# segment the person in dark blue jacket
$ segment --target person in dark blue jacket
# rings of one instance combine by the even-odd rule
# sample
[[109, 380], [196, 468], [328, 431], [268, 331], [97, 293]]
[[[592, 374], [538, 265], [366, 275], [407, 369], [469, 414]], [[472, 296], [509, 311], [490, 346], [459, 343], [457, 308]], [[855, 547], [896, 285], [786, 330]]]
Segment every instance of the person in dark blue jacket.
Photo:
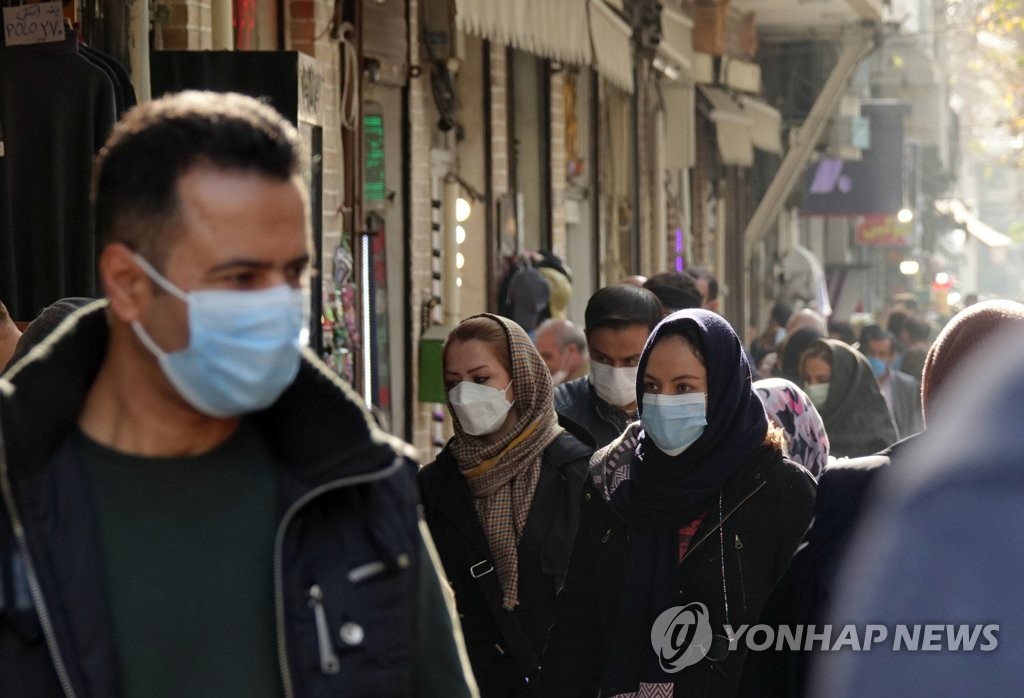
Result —
[[473, 696], [475, 691], [430, 543], [419, 520], [411, 449], [375, 428], [357, 396], [300, 344], [309, 238], [296, 132], [272, 109], [240, 94], [181, 93], [137, 107], [116, 127], [97, 162], [94, 185], [95, 219], [103, 241], [98, 267], [107, 297], [75, 312], [0, 381], [0, 696], [146, 696]]

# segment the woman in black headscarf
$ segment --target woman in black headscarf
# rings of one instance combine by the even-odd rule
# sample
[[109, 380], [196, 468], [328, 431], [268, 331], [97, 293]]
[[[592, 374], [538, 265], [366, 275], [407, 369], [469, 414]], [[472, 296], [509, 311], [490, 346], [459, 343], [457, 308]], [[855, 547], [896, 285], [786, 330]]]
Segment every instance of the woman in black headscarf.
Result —
[[747, 638], [731, 636], [729, 629], [757, 623], [760, 610], [810, 521], [815, 486], [808, 472], [782, 456], [780, 430], [770, 427], [762, 403], [752, 388], [749, 365], [734, 330], [717, 314], [698, 309], [678, 311], [661, 322], [650, 336], [639, 363], [637, 390], [640, 421], [630, 425], [620, 438], [594, 455], [569, 569], [537, 682], [540, 696], [732, 696], [737, 690]]
[[801, 385], [819, 412], [828, 435], [831, 455], [837, 458], [867, 456], [881, 451], [897, 441], [897, 431], [884, 398], [867, 360], [861, 353], [839, 340], [820, 339], [811, 343], [800, 356]]

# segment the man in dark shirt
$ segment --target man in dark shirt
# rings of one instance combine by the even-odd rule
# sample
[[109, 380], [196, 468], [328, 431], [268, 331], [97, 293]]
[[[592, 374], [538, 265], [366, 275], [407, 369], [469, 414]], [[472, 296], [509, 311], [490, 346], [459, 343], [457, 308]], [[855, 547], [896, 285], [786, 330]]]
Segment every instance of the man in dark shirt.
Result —
[[585, 330], [591, 362], [590, 375], [556, 386], [554, 398], [561, 424], [580, 439], [596, 448], [601, 448], [619, 436], [628, 424], [636, 419], [636, 391], [638, 362], [650, 332], [662, 317], [662, 304], [650, 290], [629, 285], [615, 285], [600, 289], [590, 299], [585, 310]]
[[351, 390], [299, 344], [304, 315], [302, 286], [310, 256], [306, 193], [299, 174], [297, 133], [275, 111], [248, 97], [192, 92], [138, 106], [115, 129], [97, 161], [93, 187], [96, 227], [103, 240], [98, 269], [107, 296], [76, 313], [0, 381], [0, 590], [0, 638], [0, 695], [243, 696], [319, 695], [474, 696], [456, 621], [440, 584], [436, 559], [419, 521], [409, 448], [377, 430]]

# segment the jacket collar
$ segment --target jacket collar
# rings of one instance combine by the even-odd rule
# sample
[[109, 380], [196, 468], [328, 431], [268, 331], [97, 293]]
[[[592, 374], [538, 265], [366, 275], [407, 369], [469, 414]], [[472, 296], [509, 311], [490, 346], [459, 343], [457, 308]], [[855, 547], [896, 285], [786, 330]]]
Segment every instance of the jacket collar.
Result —
[[[356, 393], [308, 350], [303, 355], [299, 372], [294, 382], [270, 408], [251, 415], [270, 442], [275, 458], [308, 488], [333, 479], [364, 474], [390, 465], [396, 456], [414, 457], [414, 449], [378, 429]], [[76, 418], [104, 359], [109, 336], [106, 300], [97, 301], [75, 312], [45, 340], [0, 378], [0, 417], [6, 438], [13, 473], [23, 467], [36, 468], [44, 464], [51, 450], [75, 424]]]

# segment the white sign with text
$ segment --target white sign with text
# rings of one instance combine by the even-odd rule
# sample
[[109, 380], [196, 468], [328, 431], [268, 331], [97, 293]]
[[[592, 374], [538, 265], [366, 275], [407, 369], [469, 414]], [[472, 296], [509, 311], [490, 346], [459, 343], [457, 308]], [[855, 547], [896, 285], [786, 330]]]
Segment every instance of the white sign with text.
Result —
[[3, 8], [3, 18], [5, 46], [37, 44], [63, 41], [65, 37], [65, 27], [61, 2], [53, 1]]

